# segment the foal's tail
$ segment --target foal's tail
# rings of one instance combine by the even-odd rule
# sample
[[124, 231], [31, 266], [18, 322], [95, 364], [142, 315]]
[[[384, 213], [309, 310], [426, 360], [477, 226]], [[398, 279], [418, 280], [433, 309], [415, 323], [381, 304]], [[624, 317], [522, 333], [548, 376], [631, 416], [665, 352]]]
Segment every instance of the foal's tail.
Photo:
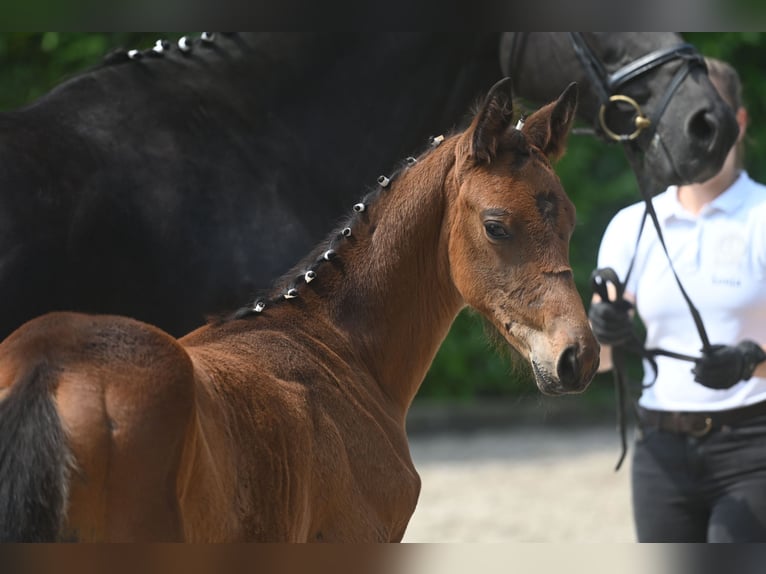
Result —
[[70, 454], [63, 429], [50, 392], [54, 376], [48, 363], [41, 363], [14, 385], [0, 405], [0, 542], [40, 542], [57, 540], [64, 517], [67, 494]]

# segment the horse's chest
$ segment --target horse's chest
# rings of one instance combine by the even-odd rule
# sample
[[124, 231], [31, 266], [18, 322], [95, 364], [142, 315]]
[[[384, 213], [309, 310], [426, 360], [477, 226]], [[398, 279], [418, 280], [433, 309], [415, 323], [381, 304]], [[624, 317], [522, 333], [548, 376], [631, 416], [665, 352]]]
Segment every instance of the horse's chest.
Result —
[[405, 436], [385, 434], [379, 426], [344, 442], [327, 451], [327, 467], [320, 471], [314, 484], [320, 502], [314, 509], [318, 527], [312, 537], [327, 540], [334, 538], [333, 533], [340, 539], [364, 542], [387, 541], [400, 539], [415, 508], [420, 490], [420, 479], [412, 463]]
[[329, 494], [320, 483], [317, 487], [331, 498], [330, 503], [323, 509], [320, 504], [315, 509], [318, 520], [310, 536], [313, 540], [368, 542], [387, 542], [400, 540], [415, 509], [420, 489], [420, 479], [412, 464], [394, 456], [387, 456], [378, 451], [374, 463], [356, 467], [348, 465], [347, 479], [338, 491]]

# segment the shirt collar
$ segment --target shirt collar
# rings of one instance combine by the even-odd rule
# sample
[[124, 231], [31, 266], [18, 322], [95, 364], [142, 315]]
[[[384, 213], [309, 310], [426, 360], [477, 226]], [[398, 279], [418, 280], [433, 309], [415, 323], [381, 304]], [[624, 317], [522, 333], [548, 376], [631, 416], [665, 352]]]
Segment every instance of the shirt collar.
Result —
[[[708, 205], [702, 212], [718, 211], [731, 214], [741, 207], [747, 196], [747, 184], [750, 180], [749, 176], [746, 171], [742, 170], [734, 183]], [[678, 199], [678, 186], [674, 185], [668, 187], [665, 191], [654, 198], [653, 203], [659, 219], [667, 221], [672, 218], [681, 219], [694, 219], [694, 216], [684, 209]]]

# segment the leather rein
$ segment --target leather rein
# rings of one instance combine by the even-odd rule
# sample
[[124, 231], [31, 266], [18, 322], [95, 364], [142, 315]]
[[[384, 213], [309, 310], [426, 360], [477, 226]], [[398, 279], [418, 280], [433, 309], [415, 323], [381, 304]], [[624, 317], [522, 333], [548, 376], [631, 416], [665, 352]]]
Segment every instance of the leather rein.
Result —
[[[647, 216], [650, 217], [677, 284], [692, 316], [701, 341], [703, 354], [709, 352], [712, 348], [699, 312], [683, 286], [674, 267], [666, 246], [657, 215], [651, 199], [659, 191], [648, 176], [640, 169], [638, 160], [642, 151], [636, 140], [643, 131], [647, 129], [647, 142], [653, 138], [660, 120], [677, 89], [694, 67], [705, 67], [704, 57], [691, 44], [683, 44], [654, 51], [633, 61], [610, 74], [579, 32], [570, 32], [569, 36], [575, 52], [597, 93], [600, 101], [599, 122], [598, 127], [605, 138], [622, 143], [627, 157], [633, 168], [639, 184], [639, 189], [646, 206], [636, 242], [636, 248], [624, 281], [620, 281], [616, 273], [611, 268], [595, 270], [591, 277], [592, 288], [605, 302], [610, 300], [607, 283], [613, 283], [616, 293], [616, 301], [622, 301], [625, 288], [634, 264], [638, 246]], [[687, 361], [695, 361], [696, 357], [659, 349], [647, 349], [635, 333], [632, 340], [624, 345], [612, 347], [613, 370], [618, 408], [617, 416], [621, 438], [622, 451], [614, 470], [619, 470], [627, 453], [625, 414], [625, 404], [628, 397], [628, 386], [624, 360], [624, 351], [633, 352], [648, 361], [657, 377], [656, 356], [661, 355]], [[680, 59], [682, 63], [666, 89], [653, 115], [647, 116], [635, 100], [619, 92], [627, 83], [668, 63]], [[608, 113], [610, 106], [627, 105], [633, 110], [632, 126], [627, 131], [608, 125]]]

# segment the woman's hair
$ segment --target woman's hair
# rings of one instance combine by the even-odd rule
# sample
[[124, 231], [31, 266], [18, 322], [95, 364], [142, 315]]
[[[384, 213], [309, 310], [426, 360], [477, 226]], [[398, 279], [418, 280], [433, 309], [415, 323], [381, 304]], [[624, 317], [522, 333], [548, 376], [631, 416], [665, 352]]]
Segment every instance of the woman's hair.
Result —
[[[724, 100], [731, 106], [732, 110], [736, 113], [739, 108], [744, 107], [742, 95], [742, 85], [740, 77], [738, 73], [734, 67], [728, 63], [715, 58], [707, 57], [705, 59], [708, 70], [708, 76], [715, 87]], [[736, 164], [739, 169], [744, 168], [745, 138], [738, 139], [736, 154]]]
[[711, 80], [720, 94], [735, 111], [739, 108], [743, 106], [742, 95], [742, 84], [738, 73], [735, 68], [728, 63], [715, 58], [708, 57], [704, 58], [708, 69], [708, 74]]

